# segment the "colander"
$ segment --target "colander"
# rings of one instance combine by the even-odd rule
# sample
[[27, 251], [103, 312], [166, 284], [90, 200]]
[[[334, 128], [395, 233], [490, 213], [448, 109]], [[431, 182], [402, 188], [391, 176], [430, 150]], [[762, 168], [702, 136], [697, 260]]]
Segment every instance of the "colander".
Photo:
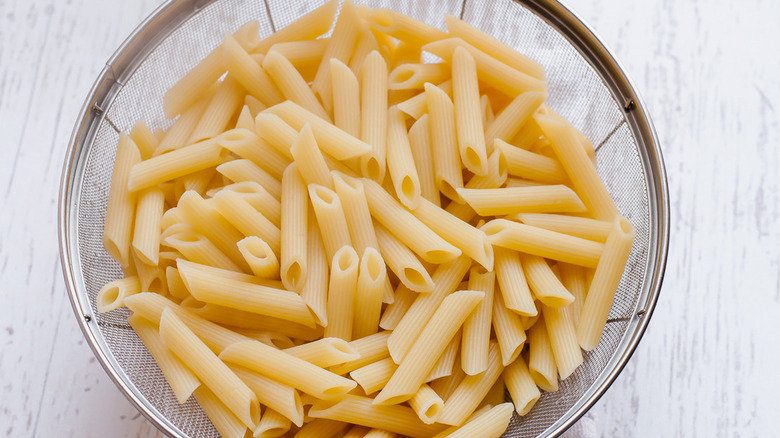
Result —
[[[637, 236], [598, 348], [585, 354], [585, 362], [553, 393], [545, 393], [527, 416], [513, 418], [505, 437], [543, 437], [560, 435], [598, 400], [629, 360], [647, 326], [659, 294], [666, 262], [669, 227], [668, 189], [660, 147], [647, 111], [624, 70], [595, 34], [573, 12], [554, 0], [431, 0], [427, 1], [355, 0], [359, 4], [393, 9], [443, 29], [445, 13], [457, 16], [540, 62], [546, 68], [549, 92], [548, 104], [586, 134], [596, 147], [597, 168], [620, 211], [635, 225]], [[168, 128], [173, 122], [163, 117], [163, 93], [235, 29], [251, 19], [259, 20], [261, 34], [267, 35], [321, 5], [325, 0], [181, 0], [164, 3], [132, 33], [106, 64], [86, 98], [70, 141], [61, 181], [59, 212], [59, 230], [62, 266], [72, 305], [86, 339], [107, 373], [132, 403], [165, 434], [175, 437], [210, 438], [219, 435], [193, 399], [180, 406], [149, 353], [126, 322], [126, 308], [104, 314], [96, 313], [95, 296], [104, 283], [122, 277], [121, 269], [102, 248], [102, 230], [119, 132], [127, 132], [141, 118], [152, 128]]]

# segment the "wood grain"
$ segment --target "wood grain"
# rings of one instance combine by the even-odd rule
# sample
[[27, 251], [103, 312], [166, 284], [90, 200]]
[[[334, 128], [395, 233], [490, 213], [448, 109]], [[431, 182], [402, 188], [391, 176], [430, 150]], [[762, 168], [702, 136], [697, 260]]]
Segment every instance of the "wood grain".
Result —
[[[780, 428], [775, 399], [780, 390], [780, 375], [773, 366], [780, 360], [777, 337], [780, 332], [780, 216], [778, 210], [780, 147], [780, 61], [779, 2], [762, 0], [739, 3], [726, 0], [669, 1], [569, 0], [568, 4], [584, 18], [616, 53], [647, 103], [664, 150], [672, 202], [671, 244], [664, 288], [650, 327], [630, 363], [587, 417], [601, 436], [743, 437], [775, 435]], [[0, 153], [0, 426], [0, 436], [119, 437], [162, 437], [124, 398], [97, 363], [75, 322], [60, 271], [56, 229], [57, 191], [64, 152], [81, 103], [103, 64], [132, 29], [160, 3], [156, 0], [114, 2], [91, 0], [48, 1], [0, 0]]]

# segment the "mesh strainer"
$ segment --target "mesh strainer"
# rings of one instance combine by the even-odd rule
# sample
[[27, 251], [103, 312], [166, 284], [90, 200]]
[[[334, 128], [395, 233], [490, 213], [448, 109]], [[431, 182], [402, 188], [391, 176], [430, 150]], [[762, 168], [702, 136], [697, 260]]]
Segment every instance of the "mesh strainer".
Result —
[[[443, 29], [445, 12], [457, 16], [543, 63], [549, 83], [549, 105], [583, 131], [597, 148], [597, 167], [621, 213], [630, 219], [637, 231], [636, 239], [599, 347], [585, 355], [585, 363], [553, 393], [544, 394], [528, 416], [513, 418], [505, 437], [557, 436], [577, 420], [601, 396], [627, 362], [646, 328], [661, 286], [667, 252], [669, 208], [665, 173], [659, 145], [645, 108], [619, 64], [588, 27], [569, 10], [553, 0], [437, 0], [429, 1], [357, 0], [371, 7], [388, 7]], [[224, 32], [233, 31], [250, 19], [258, 19], [262, 33], [267, 35], [322, 4], [324, 0], [304, 1], [276, 0], [182, 0], [165, 3], [134, 31], [108, 62], [88, 95], [71, 139], [61, 182], [59, 219], [62, 266], [74, 309], [88, 342], [108, 374], [136, 407], [161, 430], [171, 436], [199, 438], [219, 436], [194, 400], [180, 406], [149, 353], [126, 322], [126, 308], [106, 314], [96, 313], [95, 296], [104, 283], [122, 277], [120, 268], [104, 251], [101, 239], [114, 156], [120, 131], [129, 131], [135, 121], [142, 119], [152, 128], [171, 126], [162, 111], [162, 94], [222, 40]]]

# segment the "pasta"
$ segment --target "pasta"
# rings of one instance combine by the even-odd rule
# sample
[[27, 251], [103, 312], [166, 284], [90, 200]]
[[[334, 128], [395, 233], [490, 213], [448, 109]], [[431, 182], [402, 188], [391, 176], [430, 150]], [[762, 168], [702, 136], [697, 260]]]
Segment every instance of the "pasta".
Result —
[[[621, 216], [596, 170], [593, 142], [549, 106], [545, 73], [540, 64], [457, 18], [446, 16], [447, 32], [392, 11], [345, 2], [329, 37], [339, 1], [331, 0], [262, 40], [258, 22], [248, 23], [230, 35], [165, 95], [163, 111], [177, 120], [153, 126], [136, 120], [129, 135], [120, 132], [104, 227], [105, 251], [120, 263], [126, 278], [109, 281], [97, 294], [95, 306], [101, 313], [127, 306], [130, 323], [159, 364], [179, 403], [193, 394], [221, 436], [373, 437], [500, 436], [514, 411], [526, 416], [544, 391], [553, 391], [587, 359], [582, 351], [596, 348], [629, 257], [635, 232], [628, 219]], [[506, 390], [514, 403], [503, 403]]]

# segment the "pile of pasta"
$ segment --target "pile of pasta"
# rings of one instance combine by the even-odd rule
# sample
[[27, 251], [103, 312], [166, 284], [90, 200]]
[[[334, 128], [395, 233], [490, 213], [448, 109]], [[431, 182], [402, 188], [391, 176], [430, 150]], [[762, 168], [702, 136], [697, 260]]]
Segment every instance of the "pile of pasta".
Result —
[[526, 415], [544, 391], [554, 391], [583, 361], [582, 351], [596, 348], [631, 248], [635, 230], [619, 213], [597, 173], [591, 141], [546, 105], [545, 73], [539, 64], [452, 16], [447, 16], [447, 33], [390, 10], [359, 7], [346, 0], [328, 38], [339, 4], [333, 0], [262, 40], [255, 21], [231, 34], [164, 95], [164, 111], [174, 122], [167, 131], [153, 131], [141, 121], [119, 139], [104, 229], [105, 250], [122, 265], [126, 277], [108, 284], [96, 296], [101, 313], [125, 306], [132, 311], [128, 321], [151, 353], [181, 404], [193, 394], [222, 436], [369, 437], [500, 437], [513, 414]]

